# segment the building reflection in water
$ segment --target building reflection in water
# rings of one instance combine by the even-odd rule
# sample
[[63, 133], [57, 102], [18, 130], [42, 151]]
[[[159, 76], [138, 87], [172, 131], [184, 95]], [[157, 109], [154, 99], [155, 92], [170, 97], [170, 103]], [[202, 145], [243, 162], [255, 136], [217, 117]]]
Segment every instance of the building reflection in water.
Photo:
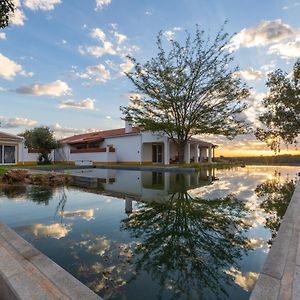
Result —
[[133, 207], [132, 200], [145, 202], [146, 201], [159, 200], [168, 199], [169, 196], [175, 192], [178, 187], [178, 183], [182, 180], [181, 176], [184, 176], [187, 190], [191, 190], [203, 186], [209, 185], [217, 180], [215, 168], [209, 168], [205, 169], [200, 169], [198, 173], [190, 172], [182, 174], [173, 172], [162, 172], [140, 171], [131, 171], [107, 169], [97, 169], [74, 171], [70, 173], [74, 176], [75, 185], [95, 189], [101, 189], [110, 195], [125, 199], [125, 212], [128, 213], [132, 212]]

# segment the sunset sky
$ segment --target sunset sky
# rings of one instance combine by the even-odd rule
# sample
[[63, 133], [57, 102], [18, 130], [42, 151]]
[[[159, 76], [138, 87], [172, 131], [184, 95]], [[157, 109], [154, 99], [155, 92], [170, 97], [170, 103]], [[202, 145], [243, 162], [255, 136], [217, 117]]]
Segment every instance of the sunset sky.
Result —
[[[67, 136], [88, 131], [110, 129], [124, 126], [118, 106], [127, 104], [133, 86], [123, 74], [133, 67], [126, 57], [129, 53], [143, 63], [157, 53], [155, 42], [157, 33], [162, 29], [166, 45], [170, 38], [181, 40], [185, 38], [185, 30], [192, 32], [196, 24], [213, 36], [223, 23], [227, 19], [226, 31], [231, 34], [237, 33], [230, 43], [230, 51], [234, 51], [235, 63], [241, 67], [240, 75], [252, 89], [248, 100], [249, 108], [245, 113], [249, 122], [257, 125], [256, 117], [261, 110], [261, 102], [266, 92], [265, 82], [267, 73], [280, 67], [290, 74], [294, 62], [300, 57], [300, 1], [270, 0], [115, 0], [15, 0], [17, 8], [13, 23], [10, 27], [0, 31], [0, 113], [1, 131], [18, 134], [28, 128], [40, 125], [50, 126], [55, 132], [57, 137]], [[232, 141], [219, 137], [203, 137], [203, 139], [217, 143], [219, 147], [217, 154], [227, 156], [273, 154], [252, 136], [240, 136]], [[295, 148], [291, 147], [287, 153], [300, 154]]]

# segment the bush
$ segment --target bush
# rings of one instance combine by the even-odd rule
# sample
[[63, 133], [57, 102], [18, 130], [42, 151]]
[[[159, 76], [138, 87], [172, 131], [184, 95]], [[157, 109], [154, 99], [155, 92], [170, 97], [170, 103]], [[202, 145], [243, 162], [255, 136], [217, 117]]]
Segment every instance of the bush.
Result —
[[13, 169], [8, 171], [3, 175], [2, 180], [2, 182], [10, 184], [21, 183], [25, 183], [30, 181], [30, 177], [27, 170], [17, 169]]

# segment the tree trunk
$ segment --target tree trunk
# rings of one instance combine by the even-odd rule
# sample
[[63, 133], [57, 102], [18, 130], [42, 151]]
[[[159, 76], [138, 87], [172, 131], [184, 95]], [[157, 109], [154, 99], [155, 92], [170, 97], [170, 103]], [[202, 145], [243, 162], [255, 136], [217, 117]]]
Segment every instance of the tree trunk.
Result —
[[185, 154], [184, 156], [185, 152], [185, 147], [186, 143], [182, 142], [180, 143], [179, 143], [177, 147], [178, 149], [178, 156], [179, 162], [180, 164], [184, 164], [185, 162], [185, 156], [184, 158]]

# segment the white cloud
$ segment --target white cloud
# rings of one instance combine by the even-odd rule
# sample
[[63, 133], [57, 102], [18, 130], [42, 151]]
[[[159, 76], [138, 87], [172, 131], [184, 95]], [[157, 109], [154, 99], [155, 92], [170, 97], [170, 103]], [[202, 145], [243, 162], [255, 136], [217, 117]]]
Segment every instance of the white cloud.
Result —
[[174, 27], [170, 30], [164, 31], [164, 33], [163, 34], [166, 39], [170, 41], [171, 40], [173, 40], [175, 35], [176, 31], [180, 31], [183, 29], [180, 27]]
[[6, 34], [4, 32], [0, 32], [0, 39], [4, 39], [2, 40], [6, 39]]
[[258, 113], [262, 113], [264, 109], [262, 104], [263, 100], [266, 96], [266, 94], [264, 93], [258, 93], [254, 91], [252, 91], [251, 94], [247, 100], [248, 104], [248, 107], [242, 114], [246, 117], [247, 121], [248, 121], [257, 126], [259, 123], [259, 121], [257, 119], [257, 115]]
[[[111, 36], [108, 38], [104, 31], [99, 28], [95, 28], [91, 30], [90, 35], [93, 39], [97, 40], [102, 45], [85, 45], [81, 45], [77, 48], [82, 55], [88, 54], [99, 58], [105, 55], [118, 56], [123, 58], [129, 54], [136, 52], [139, 48], [135, 45], [130, 45], [123, 43], [128, 39], [126, 35], [120, 33], [115, 30], [111, 32]], [[111, 24], [115, 28], [117, 28], [116, 24]]]
[[28, 8], [32, 10], [42, 10], [47, 11], [52, 10], [56, 7], [55, 6], [61, 3], [61, 0], [25, 0], [24, 3], [24, 5]]
[[237, 50], [241, 47], [248, 47], [246, 48], [255, 47], [259, 47], [280, 42], [292, 36], [294, 33], [292, 29], [289, 25], [284, 23], [279, 19], [272, 21], [262, 21], [256, 26], [249, 28], [245, 28], [241, 30], [238, 34], [233, 37], [229, 45], [228, 44], [228, 49], [231, 51]]
[[119, 44], [122, 44], [126, 39], [127, 41], [127, 36], [116, 31], [113, 32], [113, 33], [117, 40], [118, 45]]
[[282, 7], [283, 10], [288, 10], [288, 9], [296, 7], [300, 5], [300, 2], [296, 2], [290, 5], [287, 5]]
[[20, 1], [18, 0], [14, 0], [15, 9], [14, 14], [10, 21], [12, 25], [19, 26], [23, 26], [26, 19], [26, 17], [23, 12], [20, 8]]
[[40, 96], [50, 96], [57, 97], [65, 95], [70, 95], [72, 91], [68, 84], [60, 80], [56, 80], [56, 81], [49, 83], [42, 84], [38, 83], [33, 84], [28, 86], [24, 86], [17, 89], [16, 90], [17, 93], [29, 95]]
[[268, 51], [268, 54], [276, 54], [280, 56], [282, 58], [288, 60], [288, 59], [292, 59], [300, 57], [300, 41], [291, 41], [289, 42], [284, 43], [280, 43], [270, 46], [270, 47]]
[[39, 224], [29, 225], [27, 226], [29, 230], [31, 230], [34, 235], [38, 237], [50, 237], [56, 239], [60, 239], [68, 235], [68, 234], [71, 230], [71, 229], [70, 225], [65, 225], [57, 223], [49, 225]]
[[258, 278], [259, 274], [254, 272], [249, 272], [243, 273], [240, 271], [232, 267], [230, 270], [225, 271], [226, 274], [231, 275], [234, 279], [235, 283], [248, 292], [252, 290]]
[[146, 15], [151, 16], [153, 13], [151, 11], [147, 10], [145, 12]]
[[30, 77], [34, 76], [34, 72], [28, 72], [24, 70], [23, 70], [19, 73], [23, 76], [26, 77]]
[[92, 220], [94, 217], [94, 209], [89, 209], [85, 210], [69, 211], [64, 211], [60, 212], [60, 216], [64, 217], [65, 218], [73, 219], [77, 217], [81, 218], [88, 221]]
[[68, 108], [82, 109], [89, 110], [93, 110], [95, 109], [94, 105], [95, 101], [96, 100], [88, 98], [80, 101], [70, 100], [61, 101], [58, 107], [61, 109]]
[[19, 74], [24, 76], [29, 75], [23, 69], [21, 65], [12, 60], [5, 56], [0, 53], [0, 77], [7, 80], [11, 80], [16, 76]]
[[263, 73], [259, 70], [254, 70], [253, 68], [249, 68], [249, 69], [242, 70], [235, 72], [235, 75], [244, 78], [246, 80], [258, 80], [262, 78], [263, 77]]
[[120, 64], [120, 75], [126, 75], [123, 73], [127, 73], [131, 71], [131, 70], [134, 66], [134, 65], [128, 58], [125, 62]]
[[91, 129], [80, 129], [76, 128], [64, 127], [57, 123], [58, 124], [50, 125], [49, 128], [54, 131], [56, 138], [63, 138], [67, 136], [84, 133], [90, 132], [97, 131], [97, 129], [89, 128]]
[[[73, 70], [73, 72], [72, 72], [76, 78], [79, 78], [89, 80], [96, 84], [103, 83], [104, 83], [111, 79], [111, 75], [109, 70], [107, 70], [105, 66], [102, 64], [97, 64], [99, 65], [90, 66], [85, 69], [85, 71], [81, 72], [77, 72]], [[85, 85], [89, 85], [87, 84], [85, 83]]]
[[101, 42], [105, 42], [106, 38], [106, 36], [104, 32], [99, 28], [96, 28], [92, 29], [92, 30], [90, 34], [92, 38], [100, 40]]
[[2, 129], [3, 128], [13, 128], [26, 127], [30, 127], [36, 125], [38, 122], [34, 120], [31, 119], [18, 117], [12, 118], [7, 119], [2, 116], [0, 116], [0, 121]]
[[22, 10], [18, 9], [15, 9], [13, 17], [11, 19], [11, 24], [17, 26], [22, 26], [24, 25], [24, 21], [27, 19]]
[[103, 9], [104, 7], [109, 5], [111, 2], [111, 0], [96, 0], [96, 6], [95, 10], [97, 10], [95, 11]]
[[95, 58], [99, 58], [105, 55], [115, 55], [116, 53], [116, 52], [113, 48], [113, 44], [107, 41], [106, 41], [103, 43], [103, 47], [95, 46], [79, 46], [79, 52], [82, 54], [87, 54], [97, 57]]

